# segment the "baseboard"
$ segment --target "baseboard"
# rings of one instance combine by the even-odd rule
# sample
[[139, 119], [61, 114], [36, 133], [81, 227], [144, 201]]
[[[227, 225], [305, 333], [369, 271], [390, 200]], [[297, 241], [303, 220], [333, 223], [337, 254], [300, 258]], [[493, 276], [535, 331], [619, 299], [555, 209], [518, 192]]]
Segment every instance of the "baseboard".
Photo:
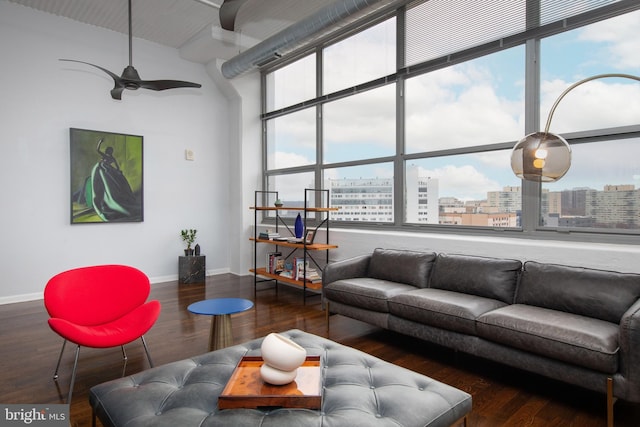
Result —
[[0, 297], [0, 305], [32, 301], [39, 300], [43, 300], [43, 292], [38, 292], [36, 293], [15, 295], [4, 297]]
[[[150, 278], [151, 284], [156, 284], [177, 281], [179, 278], [178, 274], [172, 274], [174, 275], [158, 276]], [[216, 269], [206, 270], [205, 275], [210, 276], [221, 274], [225, 274], [230, 272], [229, 268], [222, 268]]]

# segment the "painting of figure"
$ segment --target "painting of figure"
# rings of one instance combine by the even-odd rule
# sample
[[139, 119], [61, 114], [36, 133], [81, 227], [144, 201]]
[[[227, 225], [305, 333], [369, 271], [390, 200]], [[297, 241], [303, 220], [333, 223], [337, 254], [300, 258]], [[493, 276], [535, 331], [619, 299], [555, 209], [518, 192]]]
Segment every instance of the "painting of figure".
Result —
[[141, 222], [143, 218], [143, 137], [139, 136], [71, 128], [70, 133], [71, 189], [71, 224], [90, 223]]

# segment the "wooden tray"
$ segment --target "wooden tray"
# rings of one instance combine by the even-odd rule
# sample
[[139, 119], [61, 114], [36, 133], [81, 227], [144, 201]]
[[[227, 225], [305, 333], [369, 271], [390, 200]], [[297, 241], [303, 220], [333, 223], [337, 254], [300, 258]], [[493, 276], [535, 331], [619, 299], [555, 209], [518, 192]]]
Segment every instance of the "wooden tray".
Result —
[[322, 392], [320, 356], [308, 356], [298, 371], [296, 379], [291, 383], [278, 386], [265, 383], [260, 376], [260, 368], [264, 362], [261, 356], [245, 356], [239, 362], [230, 379], [218, 400], [218, 409], [245, 408], [276, 407], [318, 409], [321, 407]]

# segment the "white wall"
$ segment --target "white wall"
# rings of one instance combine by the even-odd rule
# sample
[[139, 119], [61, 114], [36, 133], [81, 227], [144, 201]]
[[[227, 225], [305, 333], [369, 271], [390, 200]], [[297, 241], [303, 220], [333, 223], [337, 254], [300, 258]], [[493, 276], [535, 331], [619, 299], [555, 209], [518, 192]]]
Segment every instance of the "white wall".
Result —
[[[135, 91], [125, 90], [122, 101], [113, 101], [108, 93], [114, 84], [107, 75], [89, 66], [57, 61], [61, 58], [76, 59], [100, 65], [119, 75], [128, 63], [128, 43], [125, 35], [37, 11], [0, 0], [0, 143], [2, 147], [0, 162], [2, 236], [0, 240], [0, 303], [39, 298], [49, 277], [68, 268], [101, 263], [124, 263], [143, 269], [154, 282], [177, 279], [177, 258], [184, 248], [178, 232], [183, 228], [198, 228], [198, 240], [207, 259], [208, 273], [229, 271], [228, 241], [237, 237], [239, 230], [228, 227], [231, 216], [229, 208], [229, 102], [201, 65], [181, 60], [177, 50], [134, 38], [133, 63], [143, 79], [174, 79], [200, 82], [202, 89], [180, 89], [157, 92], [142, 89]], [[144, 135], [144, 221], [140, 223], [70, 225], [69, 127]], [[195, 162], [186, 161], [183, 154], [186, 147], [195, 151]]]

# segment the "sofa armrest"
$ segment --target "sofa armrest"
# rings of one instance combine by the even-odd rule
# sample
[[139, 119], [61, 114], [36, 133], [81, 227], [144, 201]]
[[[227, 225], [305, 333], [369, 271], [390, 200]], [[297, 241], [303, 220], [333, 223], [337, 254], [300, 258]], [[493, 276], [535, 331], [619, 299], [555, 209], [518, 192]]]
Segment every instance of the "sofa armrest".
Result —
[[629, 383], [634, 384], [639, 388], [635, 391], [640, 395], [640, 298], [626, 311], [621, 320], [620, 325], [619, 341], [620, 351], [620, 366], [619, 370], [622, 375]]
[[338, 280], [361, 277], [367, 277], [368, 275], [369, 266], [372, 255], [369, 254], [330, 263], [326, 265], [322, 275], [323, 281], [323, 288], [329, 284]]

